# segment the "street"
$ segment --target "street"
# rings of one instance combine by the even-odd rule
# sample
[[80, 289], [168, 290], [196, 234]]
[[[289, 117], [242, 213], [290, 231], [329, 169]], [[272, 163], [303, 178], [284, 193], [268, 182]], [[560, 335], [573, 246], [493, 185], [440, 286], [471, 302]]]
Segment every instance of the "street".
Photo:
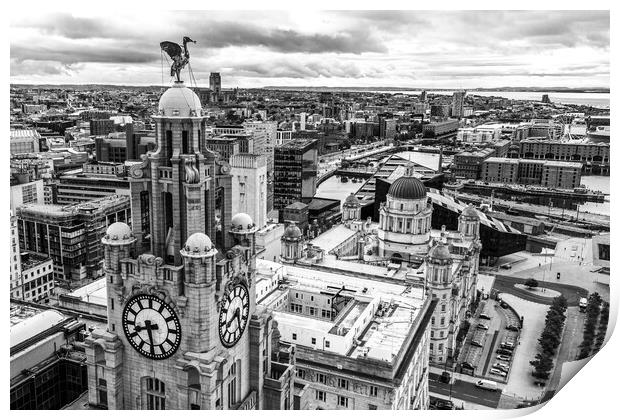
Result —
[[492, 408], [497, 408], [501, 396], [501, 392], [485, 390], [477, 387], [472, 383], [455, 379], [450, 393], [450, 384], [439, 382], [439, 375], [433, 373], [429, 373], [429, 392], [431, 392], [448, 397], [451, 396], [458, 399]]

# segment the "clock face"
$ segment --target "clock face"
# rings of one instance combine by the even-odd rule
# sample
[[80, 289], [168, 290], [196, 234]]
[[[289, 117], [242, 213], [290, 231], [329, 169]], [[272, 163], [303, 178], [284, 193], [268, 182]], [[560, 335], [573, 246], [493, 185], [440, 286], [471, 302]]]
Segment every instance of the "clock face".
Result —
[[249, 294], [247, 287], [242, 284], [236, 284], [227, 294], [223, 296], [223, 302], [220, 310], [219, 323], [219, 334], [222, 344], [227, 347], [232, 347], [240, 340], [248, 321], [250, 307]]
[[130, 298], [123, 310], [122, 319], [124, 332], [131, 346], [144, 356], [153, 359], [165, 359], [173, 355], [179, 347], [181, 338], [181, 328], [179, 320], [172, 308], [161, 299], [155, 296], [143, 294]]

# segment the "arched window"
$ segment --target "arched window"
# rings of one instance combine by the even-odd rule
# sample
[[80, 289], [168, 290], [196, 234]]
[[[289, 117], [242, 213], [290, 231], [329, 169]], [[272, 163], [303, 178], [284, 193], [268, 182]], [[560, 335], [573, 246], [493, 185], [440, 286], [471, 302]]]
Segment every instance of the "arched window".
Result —
[[107, 381], [105, 377], [105, 352], [103, 347], [99, 344], [94, 344], [95, 358], [95, 378], [97, 398], [97, 404], [102, 407], [106, 407], [107, 409], [108, 404], [107, 385]]
[[165, 398], [166, 400], [165, 391], [166, 391], [164, 382], [156, 378], [148, 377], [143, 379], [143, 395], [146, 402], [146, 409], [151, 410], [165, 410]]
[[200, 409], [201, 400], [200, 399], [200, 392], [201, 388], [200, 381], [200, 374], [197, 368], [193, 367], [189, 367], [187, 370], [187, 379], [188, 393], [189, 409], [196, 410]]

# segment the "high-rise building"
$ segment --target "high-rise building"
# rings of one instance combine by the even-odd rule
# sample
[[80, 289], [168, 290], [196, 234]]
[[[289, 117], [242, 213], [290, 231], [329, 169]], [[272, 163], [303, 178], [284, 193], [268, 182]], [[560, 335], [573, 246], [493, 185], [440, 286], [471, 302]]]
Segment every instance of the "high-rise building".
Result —
[[209, 86], [211, 91], [216, 95], [220, 95], [221, 91], [221, 78], [220, 73], [212, 72], [211, 74], [210, 72], [209, 82]]
[[103, 257], [103, 248], [100, 242], [108, 225], [118, 221], [128, 221], [130, 217], [130, 201], [128, 196], [110, 196], [69, 206], [34, 204], [23, 205], [16, 211], [20, 248], [22, 252], [28, 251], [50, 256], [54, 263], [54, 279], [66, 286], [80, 286], [103, 275], [102, 261]]
[[155, 132], [151, 130], [136, 130], [133, 124], [126, 124], [125, 127], [126, 155], [126, 160], [139, 160], [141, 155], [146, 153], [150, 150], [154, 150], [156, 145], [155, 140]]
[[243, 213], [248, 214], [259, 229], [266, 225], [267, 203], [267, 166], [265, 156], [250, 154], [237, 154], [230, 157], [232, 196], [236, 198], [232, 202], [232, 214]]
[[90, 129], [90, 136], [105, 136], [115, 131], [115, 122], [111, 119], [94, 119], [89, 121]]
[[281, 146], [275, 147], [274, 158], [274, 208], [280, 210], [292, 203], [307, 197], [313, 197], [316, 191], [317, 159], [317, 140], [309, 139], [301, 139], [297, 140], [293, 140]]
[[306, 121], [307, 113], [303, 112], [301, 113], [300, 114], [300, 131], [302, 131], [306, 130]]
[[[133, 229], [121, 222], [110, 225], [104, 238], [107, 297], [107, 328], [96, 328], [85, 341], [89, 383], [88, 401], [91, 405], [111, 409], [292, 409], [294, 399], [294, 348], [281, 342], [274, 333], [272, 314], [256, 306], [256, 225], [248, 214], [240, 213], [230, 218], [232, 188], [229, 164], [208, 150], [201, 135], [206, 123], [198, 97], [181, 83], [176, 83], [161, 96], [156, 116], [158, 153], [145, 156], [142, 162], [130, 167]], [[217, 249], [212, 240], [219, 233], [222, 238]]]
[[451, 112], [452, 117], [460, 118], [464, 116], [464, 101], [466, 94], [466, 90], [458, 90], [454, 92], [453, 96]]
[[380, 123], [380, 138], [392, 140], [396, 134], [396, 119], [390, 118], [381, 118]]

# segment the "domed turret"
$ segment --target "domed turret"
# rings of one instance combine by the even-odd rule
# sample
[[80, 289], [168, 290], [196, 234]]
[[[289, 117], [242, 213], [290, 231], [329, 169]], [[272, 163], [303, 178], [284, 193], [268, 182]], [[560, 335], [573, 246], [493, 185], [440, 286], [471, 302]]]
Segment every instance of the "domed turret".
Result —
[[198, 97], [194, 91], [188, 88], [182, 83], [176, 83], [161, 96], [158, 107], [160, 116], [171, 117], [197, 117], [201, 115], [202, 107]]
[[413, 200], [424, 199], [427, 195], [426, 188], [422, 182], [417, 178], [413, 176], [403, 176], [395, 181], [390, 187], [388, 191], [388, 195], [395, 199], [400, 199]]
[[360, 204], [358, 199], [353, 192], [345, 199], [345, 201], [344, 206], [349, 207], [354, 207], [359, 205]]
[[189, 237], [186, 242], [184, 247], [180, 251], [181, 255], [185, 257], [199, 257], [215, 255], [217, 252], [213, 246], [212, 242], [209, 237], [205, 234], [201, 232], [196, 232]]
[[472, 217], [479, 218], [479, 217], [478, 213], [474, 207], [471, 204], [466, 207], [463, 210], [461, 214], [463, 216], [468, 217]]
[[451, 259], [451, 255], [448, 246], [441, 242], [439, 242], [431, 249], [428, 256], [433, 259], [438, 260], [449, 260]]
[[115, 222], [109, 226], [104, 237], [103, 236], [102, 242], [107, 245], [125, 245], [133, 243], [136, 240], [131, 229], [126, 223], [122, 222]]
[[235, 231], [244, 230], [250, 230], [255, 227], [254, 223], [249, 215], [245, 213], [239, 213], [232, 217], [231, 222], [231, 229]]
[[297, 225], [293, 223], [290, 223], [284, 231], [283, 238], [290, 240], [300, 240], [303, 236], [301, 231]]

